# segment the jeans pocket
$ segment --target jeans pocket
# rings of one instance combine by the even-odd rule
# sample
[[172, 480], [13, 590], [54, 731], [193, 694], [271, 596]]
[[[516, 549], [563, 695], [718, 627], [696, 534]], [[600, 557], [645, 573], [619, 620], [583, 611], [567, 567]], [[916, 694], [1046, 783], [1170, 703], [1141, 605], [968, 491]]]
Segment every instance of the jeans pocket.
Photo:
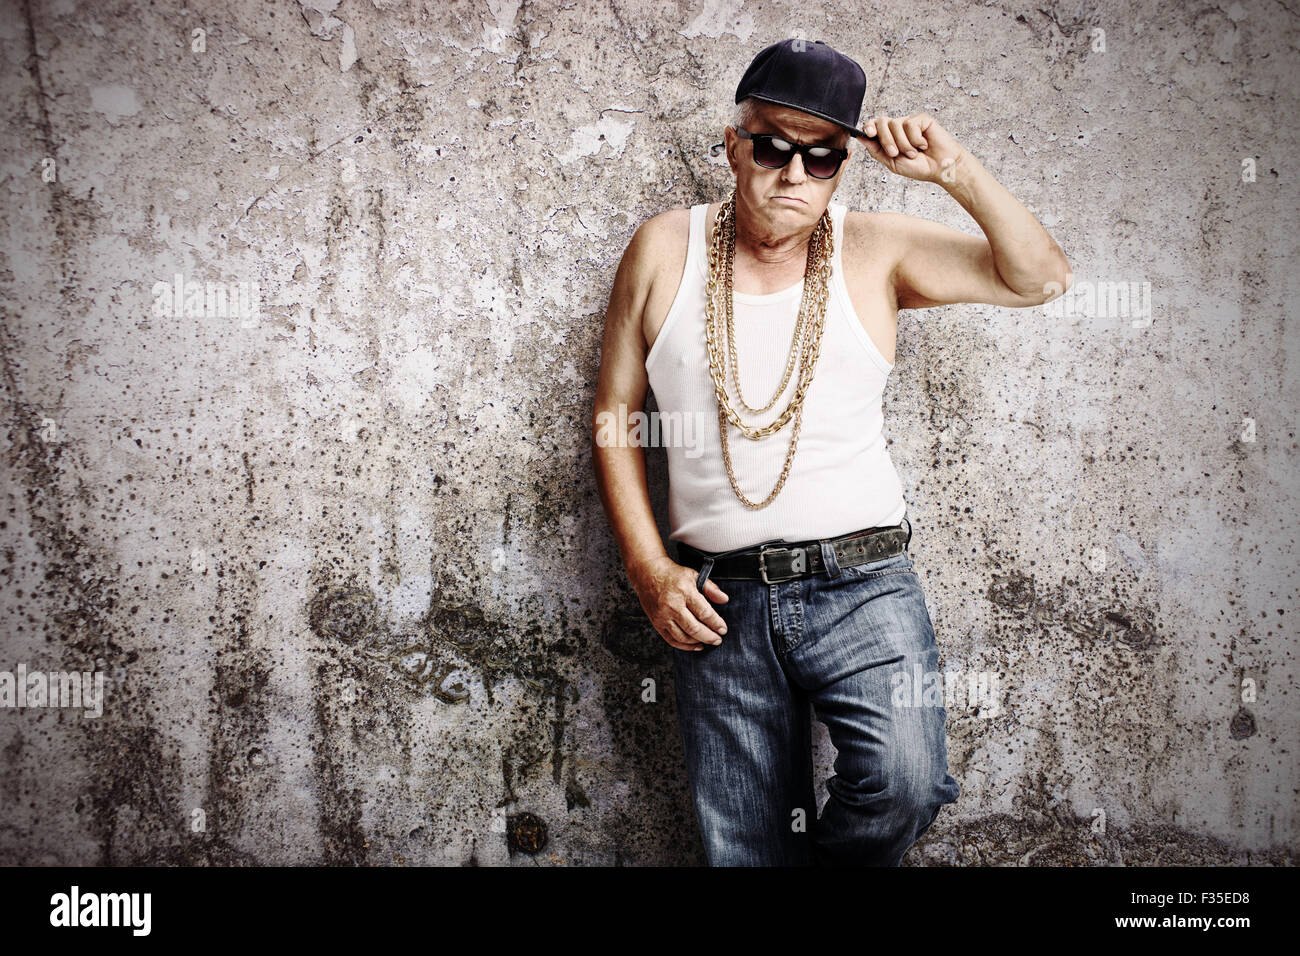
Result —
[[867, 580], [892, 574], [905, 573], [914, 573], [914, 563], [907, 551], [905, 550], [894, 555], [871, 562], [854, 566], [841, 568], [842, 573], [853, 579]]

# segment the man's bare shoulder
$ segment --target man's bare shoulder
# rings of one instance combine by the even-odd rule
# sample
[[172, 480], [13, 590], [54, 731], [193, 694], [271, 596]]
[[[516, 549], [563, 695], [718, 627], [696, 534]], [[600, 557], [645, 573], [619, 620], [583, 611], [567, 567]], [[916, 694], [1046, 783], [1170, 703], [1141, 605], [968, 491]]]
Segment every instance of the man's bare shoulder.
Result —
[[684, 246], [689, 237], [690, 219], [690, 208], [680, 207], [664, 211], [645, 220], [638, 229], [638, 234], [646, 245], [658, 252], [672, 251], [678, 245]]
[[884, 237], [897, 237], [915, 229], [915, 224], [925, 221], [909, 215], [890, 211], [869, 211], [848, 210], [845, 217], [845, 228], [846, 238], [850, 240], [876, 239]]
[[924, 221], [908, 215], [889, 211], [867, 211], [847, 210], [844, 221], [845, 245], [844, 255], [850, 264], [860, 267], [869, 263], [884, 264], [892, 267], [903, 247], [902, 240], [914, 234], [915, 223]]
[[673, 208], [655, 215], [643, 221], [634, 234], [628, 246], [628, 253], [639, 277], [651, 282], [658, 274], [675, 268], [680, 273], [689, 240], [690, 208]]

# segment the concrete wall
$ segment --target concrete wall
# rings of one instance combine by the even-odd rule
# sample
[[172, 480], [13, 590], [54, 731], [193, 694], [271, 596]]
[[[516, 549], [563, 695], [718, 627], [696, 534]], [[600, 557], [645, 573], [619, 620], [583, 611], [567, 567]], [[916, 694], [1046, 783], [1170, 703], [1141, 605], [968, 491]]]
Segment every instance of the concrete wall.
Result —
[[[995, 705], [948, 707], [951, 769], [964, 791], [906, 860], [915, 864], [1286, 862], [1297, 852], [1296, 542], [1296, 8], [1288, 4], [743, 3], [737, 0], [404, 3], [394, 0], [168, 3], [5, 0], [0, 22], [4, 244], [0, 261], [2, 670], [85, 671], [104, 678], [103, 712], [31, 706], [0, 710], [0, 863], [650, 864], [700, 862], [671, 693], [671, 661], [626, 582], [594, 490], [588, 428], [605, 304], [623, 246], [648, 215], [724, 196], [730, 170], [706, 148], [720, 139], [740, 71], [759, 48], [791, 34], [826, 40], [859, 60], [869, 74], [868, 114], [930, 111], [1047, 224], [1100, 302], [1054, 313], [964, 305], [903, 314], [885, 418], [915, 527], [913, 548], [947, 667], [991, 681]], [[975, 232], [978, 226], [939, 188], [900, 179], [861, 162], [835, 196], [852, 208], [904, 211]], [[177, 274], [190, 285], [243, 283], [250, 309], [223, 317], [169, 292]], [[1118, 315], [1103, 305], [1122, 283], [1137, 294]], [[818, 724], [819, 785], [834, 753]], [[650, 462], [661, 514], [665, 464]]]

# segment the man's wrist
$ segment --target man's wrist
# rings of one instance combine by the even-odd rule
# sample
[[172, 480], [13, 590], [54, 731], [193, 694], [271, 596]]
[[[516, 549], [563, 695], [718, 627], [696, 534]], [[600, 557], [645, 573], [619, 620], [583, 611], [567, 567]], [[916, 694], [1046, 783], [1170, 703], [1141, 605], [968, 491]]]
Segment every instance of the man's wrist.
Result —
[[634, 583], [653, 565], [666, 559], [671, 560], [671, 556], [662, 548], [657, 551], [630, 557], [624, 560], [625, 570], [630, 581]]
[[970, 198], [972, 189], [982, 167], [978, 160], [963, 147], [959, 151], [956, 158], [941, 170], [935, 182], [960, 202], [964, 198]]

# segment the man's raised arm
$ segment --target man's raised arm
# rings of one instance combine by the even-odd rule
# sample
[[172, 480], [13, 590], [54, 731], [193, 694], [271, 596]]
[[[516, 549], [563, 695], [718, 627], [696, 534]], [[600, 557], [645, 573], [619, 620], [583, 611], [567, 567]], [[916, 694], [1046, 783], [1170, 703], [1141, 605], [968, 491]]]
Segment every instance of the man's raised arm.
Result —
[[864, 140], [869, 155], [897, 175], [939, 184], [965, 208], [983, 230], [984, 238], [970, 236], [943, 225], [904, 214], [886, 213], [881, 218], [896, 241], [897, 257], [893, 270], [899, 308], [917, 308], [961, 302], [978, 302], [1010, 307], [1029, 307], [1053, 300], [1071, 286], [1073, 277], [1063, 250], [1037, 219], [932, 117], [924, 113], [902, 118], [877, 117], [865, 123], [864, 131], [879, 140]]

